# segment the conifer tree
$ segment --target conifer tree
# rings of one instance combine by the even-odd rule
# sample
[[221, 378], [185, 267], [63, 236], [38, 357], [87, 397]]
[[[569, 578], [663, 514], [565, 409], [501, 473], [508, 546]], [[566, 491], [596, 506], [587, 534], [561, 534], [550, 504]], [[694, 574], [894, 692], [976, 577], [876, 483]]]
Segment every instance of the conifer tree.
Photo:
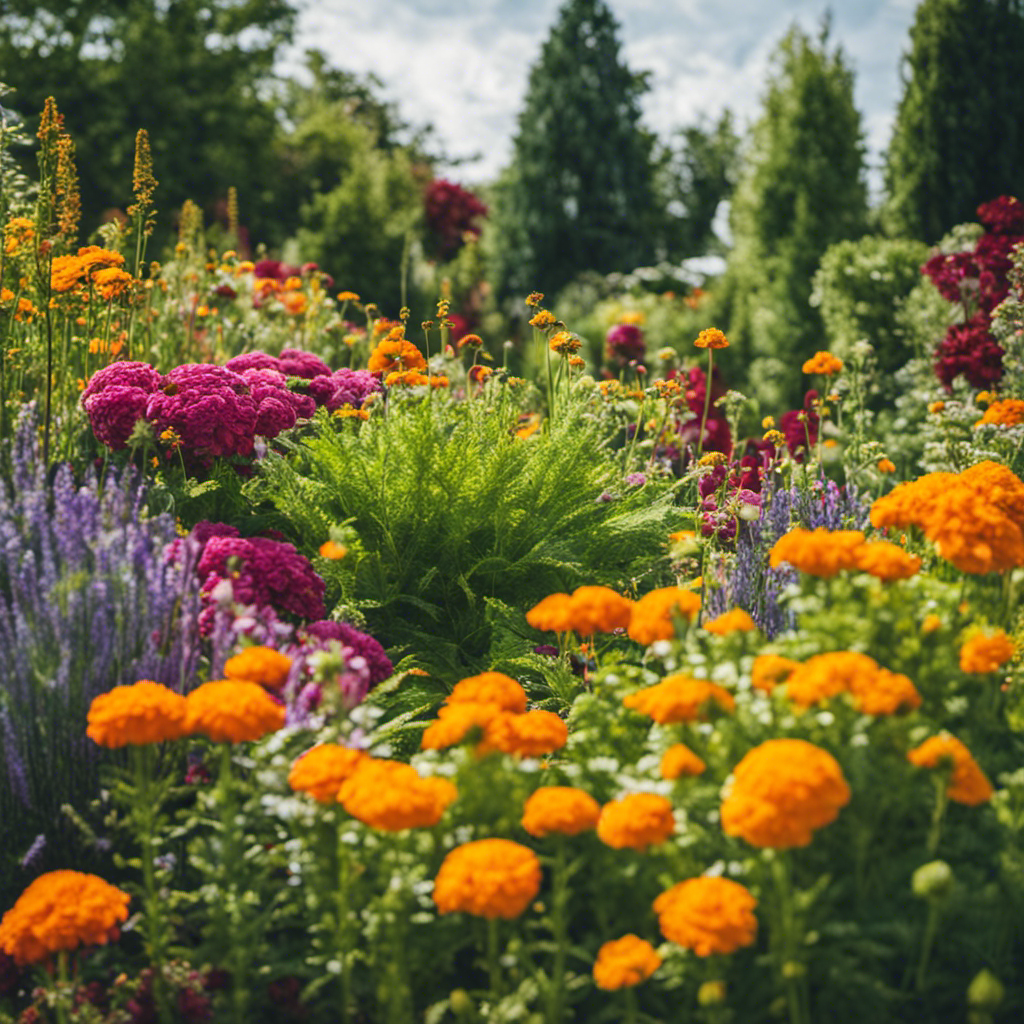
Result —
[[883, 216], [889, 232], [935, 242], [955, 224], [974, 219], [977, 206], [1002, 194], [1024, 195], [1024, 8], [1024, 0], [922, 0], [910, 32], [911, 49], [904, 59], [902, 95], [885, 164], [886, 205]]
[[494, 190], [497, 274], [503, 294], [540, 289], [552, 294], [580, 271], [628, 270], [649, 260], [654, 252], [653, 138], [641, 127], [639, 99], [648, 87], [644, 75], [631, 72], [621, 59], [617, 23], [603, 0], [566, 0], [530, 74], [527, 95], [519, 120], [512, 163]]
[[801, 363], [823, 345], [821, 317], [810, 304], [812, 278], [827, 247], [835, 242], [860, 236], [866, 228], [867, 206], [861, 121], [853, 100], [853, 76], [840, 50], [829, 51], [827, 21], [816, 40], [794, 26], [777, 47], [761, 116], [753, 129], [731, 210], [734, 243], [723, 287], [726, 298], [732, 372], [747, 371], [756, 394], [773, 412], [780, 402], [798, 403], [802, 397]]

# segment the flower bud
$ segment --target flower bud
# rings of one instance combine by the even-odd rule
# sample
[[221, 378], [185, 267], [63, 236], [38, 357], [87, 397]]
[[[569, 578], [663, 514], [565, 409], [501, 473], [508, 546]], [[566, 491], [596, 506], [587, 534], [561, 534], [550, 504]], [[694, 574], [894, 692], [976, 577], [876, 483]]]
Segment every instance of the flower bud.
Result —
[[970, 1007], [987, 1011], [995, 1010], [1003, 1001], [1005, 994], [1005, 988], [995, 974], [985, 968], [976, 975], [970, 984], [967, 991], [967, 1002]]
[[935, 860], [919, 867], [912, 876], [912, 891], [918, 898], [934, 900], [944, 900], [949, 894], [955, 879], [951, 868], [945, 861]]
[[458, 988], [452, 991], [449, 997], [449, 1005], [453, 1013], [460, 1018], [469, 1017], [475, 1013], [475, 1007], [473, 1001], [465, 989]]
[[727, 993], [726, 986], [724, 982], [720, 980], [713, 980], [702, 983], [698, 991], [698, 1004], [702, 1007], [708, 1007], [721, 1004], [725, 1002]]
[[807, 970], [805, 965], [797, 961], [790, 960], [785, 963], [782, 968], [782, 975], [785, 980], [796, 980], [802, 978], [806, 975]]

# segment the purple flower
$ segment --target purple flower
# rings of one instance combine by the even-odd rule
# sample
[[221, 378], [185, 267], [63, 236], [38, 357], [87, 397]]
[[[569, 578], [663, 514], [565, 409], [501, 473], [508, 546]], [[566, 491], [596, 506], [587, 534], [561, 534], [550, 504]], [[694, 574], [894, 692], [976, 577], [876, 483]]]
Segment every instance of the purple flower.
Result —
[[331, 374], [330, 367], [315, 355], [305, 351], [294, 349], [284, 349], [281, 354], [280, 361], [280, 369], [287, 376], [302, 377], [308, 379]]
[[641, 330], [638, 326], [629, 324], [619, 324], [611, 328], [606, 334], [606, 350], [609, 357], [623, 366], [632, 361], [641, 361], [646, 353], [646, 347]]
[[392, 675], [394, 670], [391, 662], [380, 643], [374, 638], [347, 623], [326, 620], [311, 623], [303, 628], [309, 638], [321, 641], [335, 640], [350, 648], [355, 656], [363, 658], [369, 671], [369, 685], [375, 686]]
[[281, 372], [280, 361], [277, 357], [272, 356], [260, 351], [243, 353], [228, 360], [225, 364], [225, 368], [240, 374], [252, 369], [259, 370], [267, 369]]
[[625, 481], [628, 486], [641, 487], [645, 485], [647, 481], [647, 478], [645, 474], [641, 472], [636, 472], [627, 475]]
[[114, 450], [124, 450], [138, 420], [144, 419], [151, 394], [140, 387], [112, 384], [83, 399], [83, 405], [96, 438]]

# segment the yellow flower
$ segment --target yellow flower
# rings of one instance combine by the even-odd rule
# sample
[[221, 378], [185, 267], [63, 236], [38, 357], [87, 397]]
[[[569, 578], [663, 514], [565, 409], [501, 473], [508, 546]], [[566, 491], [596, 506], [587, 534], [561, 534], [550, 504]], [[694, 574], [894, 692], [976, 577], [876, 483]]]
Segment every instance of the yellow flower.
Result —
[[465, 678], [457, 683], [446, 699], [445, 704], [469, 703], [497, 705], [501, 710], [520, 715], [526, 711], [527, 700], [525, 692], [520, 684], [507, 675], [497, 672], [486, 672], [481, 674]]
[[341, 560], [347, 555], [348, 549], [344, 546], [332, 540], [327, 540], [319, 547], [319, 554], [323, 557], [333, 560]]
[[864, 534], [860, 531], [847, 530], [831, 531], [821, 528], [810, 531], [800, 528], [793, 528], [774, 544], [770, 552], [770, 566], [775, 569], [785, 561], [801, 572], [829, 579], [842, 571], [856, 568], [856, 551], [864, 542]]
[[1016, 426], [1024, 423], [1024, 400], [1014, 399], [1006, 399], [993, 402], [987, 409], [982, 418], [975, 422], [975, 428], [987, 424], [992, 424], [1002, 426]]
[[883, 458], [876, 463], [876, 468], [880, 473], [889, 474], [893, 473], [897, 470], [895, 464], [887, 458]]
[[555, 316], [550, 312], [546, 310], [541, 310], [528, 321], [531, 326], [538, 329], [545, 329], [551, 327], [557, 322]]
[[522, 714], [501, 713], [493, 718], [484, 728], [484, 737], [477, 752], [482, 755], [494, 751], [525, 757], [535, 757], [554, 752], [567, 744], [568, 730], [564, 721], [554, 712], [542, 710], [533, 710]]
[[684, 744], [680, 743], [672, 746], [665, 752], [660, 763], [660, 773], [663, 778], [672, 780], [684, 777], [692, 777], [702, 774], [706, 769], [706, 763]]
[[251, 646], [229, 659], [224, 666], [224, 675], [229, 679], [246, 681], [259, 684], [272, 690], [278, 691], [282, 689], [287, 681], [292, 665], [292, 659], [278, 651], [265, 646]]
[[310, 749], [295, 761], [288, 776], [288, 784], [295, 791], [309, 793], [318, 803], [331, 804], [336, 803], [340, 787], [367, 758], [365, 752], [331, 743], [324, 743]]
[[776, 686], [786, 681], [799, 666], [799, 662], [775, 654], [763, 654], [755, 658], [751, 671], [751, 683], [754, 689], [770, 694]]
[[673, 639], [676, 634], [675, 617], [691, 622], [700, 610], [701, 602], [700, 597], [689, 590], [677, 587], [668, 587], [654, 590], [645, 595], [633, 605], [627, 632], [630, 638], [639, 643], [648, 645], [656, 641]]
[[259, 739], [268, 733], [282, 728], [285, 722], [285, 707], [272, 699], [260, 685], [248, 681], [218, 680], [204, 683], [186, 697], [186, 727], [189, 734], [201, 734], [216, 742], [240, 742]]

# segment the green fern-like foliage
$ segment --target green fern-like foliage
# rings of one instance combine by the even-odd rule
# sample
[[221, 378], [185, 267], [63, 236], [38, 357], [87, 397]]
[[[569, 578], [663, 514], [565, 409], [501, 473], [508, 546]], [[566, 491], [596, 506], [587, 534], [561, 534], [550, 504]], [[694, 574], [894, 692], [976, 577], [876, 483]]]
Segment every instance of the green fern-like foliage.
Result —
[[514, 435], [516, 411], [497, 385], [473, 401], [457, 403], [441, 396], [392, 402], [386, 410], [353, 430], [351, 423], [319, 418], [311, 435], [284, 457], [266, 462], [260, 496], [275, 505], [300, 549], [313, 555], [332, 527], [343, 523], [355, 539], [343, 562], [322, 565], [332, 601], [361, 609], [375, 635], [390, 648], [409, 655], [444, 680], [487, 666], [495, 626], [485, 603], [490, 597], [523, 612], [549, 593], [597, 582], [626, 589], [664, 563], [665, 537], [683, 519], [667, 484], [652, 482], [640, 489], [625, 486], [622, 465], [606, 447], [599, 425], [579, 395], [563, 405], [550, 427], [525, 440]]

